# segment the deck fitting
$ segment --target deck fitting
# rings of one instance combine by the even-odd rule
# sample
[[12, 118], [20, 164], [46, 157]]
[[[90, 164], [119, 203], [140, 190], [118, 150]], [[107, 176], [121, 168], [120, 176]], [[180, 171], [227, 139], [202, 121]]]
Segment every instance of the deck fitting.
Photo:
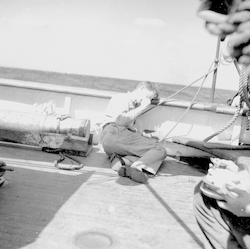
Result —
[[91, 230], [93, 231], [86, 231], [80, 232], [75, 235], [72, 240], [72, 244], [77, 248], [82, 249], [116, 249], [118, 244], [116, 239], [112, 236], [103, 231], [95, 230]]

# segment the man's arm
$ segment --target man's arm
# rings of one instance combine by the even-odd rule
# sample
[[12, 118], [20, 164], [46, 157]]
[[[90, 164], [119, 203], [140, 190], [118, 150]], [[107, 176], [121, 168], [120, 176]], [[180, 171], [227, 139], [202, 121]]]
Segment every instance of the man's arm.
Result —
[[151, 103], [151, 100], [148, 98], [144, 98], [141, 103], [138, 107], [134, 109], [129, 111], [123, 112], [117, 115], [115, 121], [118, 125], [125, 126], [127, 126], [133, 124], [138, 117], [144, 112]]

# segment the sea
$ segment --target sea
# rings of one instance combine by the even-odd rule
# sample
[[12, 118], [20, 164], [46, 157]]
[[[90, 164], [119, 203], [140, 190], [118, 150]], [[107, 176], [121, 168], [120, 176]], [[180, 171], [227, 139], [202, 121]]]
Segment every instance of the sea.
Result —
[[[122, 79], [96, 76], [73, 74], [55, 72], [35, 70], [16, 68], [4, 67], [0, 67], [0, 79], [8, 79], [50, 84], [66, 86], [80, 87], [100, 90], [120, 92], [125, 92], [134, 90], [137, 85], [140, 81], [128, 79]], [[159, 90], [161, 99], [167, 98], [171, 96], [177, 92], [185, 87], [185, 83], [182, 85], [178, 85], [170, 83], [162, 83], [154, 82], [157, 86]], [[225, 104], [236, 94], [236, 91], [228, 90], [216, 89], [214, 96], [214, 103]], [[192, 100], [198, 91], [198, 87], [192, 86], [187, 88], [171, 98], [175, 99], [184, 100]], [[211, 88], [202, 88], [199, 93], [195, 99], [195, 101], [204, 102], [210, 102], [211, 98]]]

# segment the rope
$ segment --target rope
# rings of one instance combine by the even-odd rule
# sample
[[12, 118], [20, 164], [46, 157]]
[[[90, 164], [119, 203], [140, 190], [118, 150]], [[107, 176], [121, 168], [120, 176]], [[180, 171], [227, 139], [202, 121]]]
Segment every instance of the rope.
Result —
[[[69, 155], [68, 154], [66, 150], [61, 149], [57, 148], [52, 148], [44, 147], [43, 146], [42, 151], [49, 153], [52, 153], [59, 154], [60, 158], [54, 161], [54, 166], [59, 169], [64, 170], [78, 170], [83, 168], [84, 166], [81, 161]], [[78, 163], [80, 165], [73, 165], [73, 164], [70, 166], [64, 164], [59, 165], [59, 163], [63, 161], [67, 157], [72, 160]]]
[[165, 140], [169, 135], [176, 127], [182, 120], [195, 103], [196, 102], [194, 102], [203, 86], [207, 77], [208, 77], [209, 73], [210, 73], [217, 69], [218, 67], [218, 65], [211, 70], [211, 66], [212, 67], [214, 63], [212, 63], [208, 71], [209, 72], [202, 77], [204, 77], [203, 81], [200, 86], [195, 95], [190, 104], [184, 113], [181, 117], [172, 128], [163, 138], [162, 140]]
[[213, 72], [217, 69], [218, 69], [219, 65], [219, 64], [215, 67], [212, 69], [211, 68], [214, 63], [215, 62], [213, 62], [210, 67], [207, 73], [199, 78], [192, 82], [188, 85], [184, 86], [184, 87], [177, 91], [173, 94], [161, 101], [156, 105], [148, 109], [141, 114], [142, 115], [143, 115], [156, 107], [166, 102], [173, 97], [186, 89], [190, 87], [197, 82], [202, 79], [205, 78], [202, 84], [204, 84], [205, 80], [208, 76], [209, 74]]
[[237, 108], [237, 109], [233, 117], [226, 125], [216, 132], [203, 140], [204, 144], [205, 143], [210, 140], [214, 137], [220, 134], [221, 133], [233, 124], [239, 115], [241, 110], [240, 104]]
[[[222, 57], [220, 56], [219, 60], [220, 61], [216, 60], [217, 63], [213, 69], [211, 69], [212, 65], [214, 65], [215, 61], [211, 64], [207, 73], [199, 78], [188, 85], [182, 88], [178, 91], [171, 95], [165, 99], [161, 101], [156, 105], [142, 113], [142, 115], [153, 109], [161, 104], [166, 102], [173, 97], [179, 93], [190, 87], [197, 82], [202, 79], [203, 79], [203, 82], [202, 83], [187, 109], [180, 119], [179, 119], [170, 131], [164, 136], [162, 140], [165, 140], [169, 135], [176, 127], [186, 115], [187, 113], [192, 107], [195, 103], [196, 102], [194, 102], [200, 91], [205, 81], [209, 74], [213, 72], [218, 69], [218, 68], [222, 62]], [[215, 134], [203, 141], [205, 142], [209, 140], [213, 137], [217, 135], [227, 128], [236, 120], [240, 113], [241, 108], [238, 108], [233, 118], [229, 124], [219, 131], [218, 130], [218, 134]]]
[[[250, 146], [240, 146], [226, 145], [215, 143], [206, 143], [214, 137], [218, 135], [231, 126], [236, 120], [240, 114], [241, 108], [242, 110], [242, 106], [243, 100], [247, 105], [250, 110], [250, 104], [250, 103], [248, 99], [248, 74], [245, 69], [245, 65], [243, 65], [241, 70], [240, 73], [239, 86], [240, 102], [233, 117], [232, 118], [228, 123], [219, 130], [213, 134], [203, 140], [203, 146], [207, 148], [214, 149], [240, 150], [249, 150]], [[162, 140], [165, 140], [168, 135], [172, 132], [185, 116], [195, 103], [194, 101], [198, 95], [205, 81], [209, 74], [218, 69], [219, 65], [224, 63], [221, 63], [221, 56], [218, 64], [211, 71], [211, 68], [214, 63], [211, 65], [207, 73], [190, 84], [184, 87], [170, 96], [151, 108], [147, 110], [142, 114], [144, 114], [149, 111], [170, 99], [171, 98], [184, 90], [203, 78], [204, 78], [202, 83], [187, 109], [180, 119], [179, 119], [171, 130], [166, 134]], [[250, 111], [249, 111], [247, 115], [249, 115], [249, 122], [250, 120]], [[239, 71], [237, 67], [238, 73]], [[249, 124], [247, 124], [248, 126], [249, 128]]]
[[203, 147], [210, 149], [219, 149], [224, 150], [222, 149], [227, 150], [250, 150], [250, 146], [245, 145], [244, 147], [243, 145], [241, 146], [232, 145], [213, 143], [203, 143]]
[[[68, 154], [70, 152], [68, 151], [63, 149], [55, 148], [44, 147], [43, 146], [42, 151], [49, 153], [52, 153], [59, 154], [60, 158], [54, 161], [54, 166], [59, 169], [64, 170], [78, 170], [84, 167], [84, 166], [80, 161], [73, 157]], [[58, 122], [57, 124], [56, 133], [60, 133], [60, 122], [66, 119], [71, 117], [70, 116], [66, 114], [55, 114], [56, 117]], [[61, 164], [60, 166], [59, 163], [63, 161], [64, 161], [66, 157], [78, 163], [80, 165], [73, 165], [73, 164], [70, 166]], [[77, 152], [73, 153], [77, 155]]]
[[240, 78], [239, 89], [239, 93], [242, 99], [242, 101], [244, 101], [247, 105], [247, 106], [250, 110], [250, 103], [248, 99], [248, 73], [247, 73], [245, 65], [243, 65], [241, 71]]
[[237, 150], [249, 150], [250, 146], [240, 146], [224, 145], [213, 143], [208, 144], [207, 142], [213, 138], [214, 137], [221, 133], [233, 124], [239, 115], [242, 108], [242, 106], [243, 100], [247, 105], [250, 110], [250, 103], [248, 99], [248, 74], [245, 69], [245, 65], [243, 65], [240, 74], [239, 84], [239, 88], [240, 102], [235, 113], [233, 117], [226, 125], [216, 132], [203, 140], [203, 146], [207, 148], [214, 149], [218, 149]]
[[[60, 159], [54, 161], [54, 166], [59, 169], [64, 170], [78, 170], [83, 168], [84, 166], [80, 161], [72, 157], [65, 153], [61, 152], [60, 153], [59, 151]], [[72, 164], [71, 166], [65, 165], [59, 165], [59, 163], [63, 161], [67, 157], [72, 160], [78, 163], [80, 165], [74, 165]]]

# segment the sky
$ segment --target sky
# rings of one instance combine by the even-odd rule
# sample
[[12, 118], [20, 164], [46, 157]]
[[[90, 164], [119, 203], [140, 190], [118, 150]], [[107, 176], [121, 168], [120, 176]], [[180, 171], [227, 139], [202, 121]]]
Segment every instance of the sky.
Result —
[[[148, 80], [156, 82], [186, 85], [203, 76], [208, 70], [215, 57], [217, 42], [217, 37], [210, 34], [205, 30], [203, 21], [197, 17], [197, 10], [200, 4], [199, 0], [107, 0], [0, 0], [0, 45], [2, 49], [0, 53], [0, 66], [79, 74], [137, 80]], [[238, 76], [233, 64], [218, 70], [217, 86], [222, 89], [238, 89]], [[212, 75], [207, 80], [205, 87], [211, 87]]]

